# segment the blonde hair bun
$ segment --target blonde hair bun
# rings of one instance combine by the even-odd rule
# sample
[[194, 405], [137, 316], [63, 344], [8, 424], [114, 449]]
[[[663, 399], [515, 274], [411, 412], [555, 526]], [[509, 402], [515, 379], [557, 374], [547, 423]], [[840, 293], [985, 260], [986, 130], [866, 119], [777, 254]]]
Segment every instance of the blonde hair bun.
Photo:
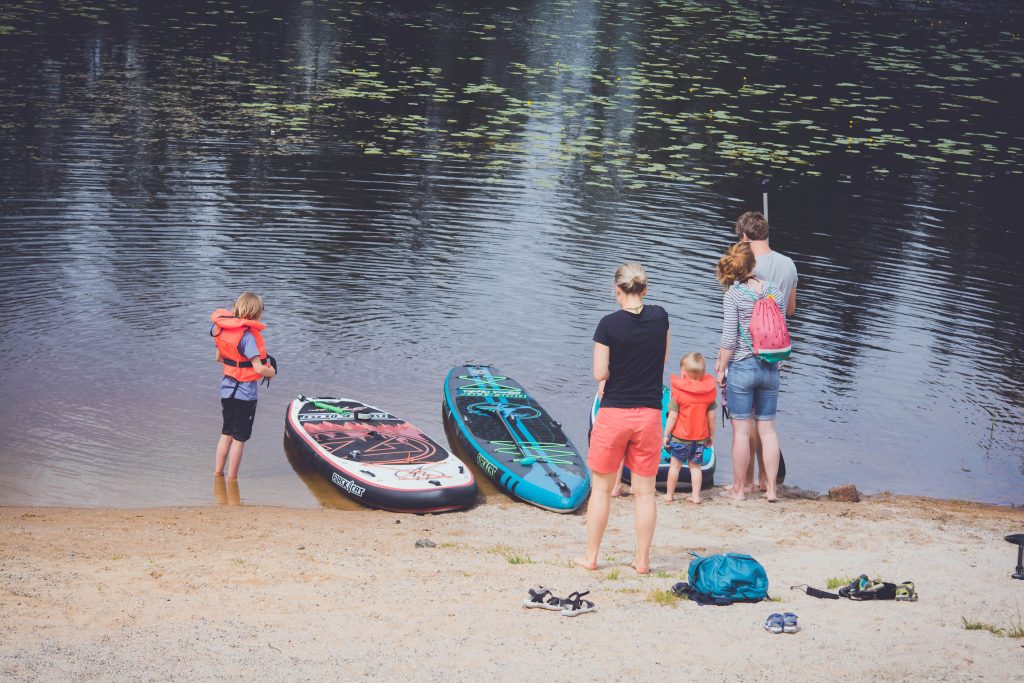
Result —
[[648, 282], [647, 273], [643, 266], [638, 263], [630, 262], [622, 265], [615, 271], [615, 283], [617, 287], [627, 294], [640, 294], [646, 289]]

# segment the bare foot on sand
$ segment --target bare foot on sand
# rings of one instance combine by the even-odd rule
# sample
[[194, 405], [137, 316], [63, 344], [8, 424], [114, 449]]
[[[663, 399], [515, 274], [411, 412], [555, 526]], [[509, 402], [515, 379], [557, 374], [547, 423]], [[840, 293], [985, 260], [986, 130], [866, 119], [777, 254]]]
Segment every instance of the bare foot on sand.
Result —
[[638, 565], [635, 560], [629, 565], [635, 570], [638, 575], [646, 575], [650, 573], [650, 566]]
[[700, 505], [702, 502], [702, 498], [698, 497], [691, 497], [687, 500], [692, 503], [696, 505]]
[[596, 561], [591, 561], [584, 557], [582, 558], [574, 558], [573, 563], [578, 566], [591, 571], [597, 570], [598, 566]]
[[614, 498], [615, 497], [619, 497], [622, 495], [622, 491], [621, 486], [615, 486], [612, 490], [610, 495]]
[[673, 502], [674, 499], [672, 494], [667, 494], [662, 498], [665, 502], [669, 503]]
[[765, 488], [765, 494], [766, 500], [771, 503], [778, 502], [777, 492], [775, 488], [766, 489]]
[[720, 491], [718, 495], [723, 498], [739, 501], [745, 500], [744, 493], [736, 494], [731, 486], [726, 486]]

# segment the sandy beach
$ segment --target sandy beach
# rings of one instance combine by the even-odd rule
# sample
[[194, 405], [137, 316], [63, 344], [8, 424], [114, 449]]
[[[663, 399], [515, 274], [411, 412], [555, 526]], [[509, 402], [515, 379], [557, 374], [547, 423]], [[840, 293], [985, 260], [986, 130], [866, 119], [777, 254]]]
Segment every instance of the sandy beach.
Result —
[[[652, 574], [640, 578], [628, 566], [632, 550], [632, 500], [615, 500], [600, 569], [590, 573], [569, 564], [583, 544], [584, 516], [562, 516], [493, 496], [467, 512], [421, 517], [374, 511], [305, 510], [240, 506], [138, 510], [2, 508], [2, 603], [0, 607], [0, 678], [7, 680], [306, 680], [372, 678], [383, 680], [771, 680], [1021, 680], [1024, 675], [1024, 638], [964, 628], [964, 619], [1009, 631], [1023, 626], [1024, 582], [1009, 579], [1017, 554], [1002, 536], [1024, 530], [1022, 510], [924, 499], [877, 497], [857, 503], [788, 499], [772, 506], [757, 498], [737, 504], [713, 498], [701, 507], [660, 501]], [[775, 602], [714, 607], [658, 598], [686, 574], [690, 552], [748, 551], [766, 566]], [[921, 596], [918, 603], [827, 601], [789, 589], [805, 583], [824, 588], [828, 578], [864, 574], [893, 581], [914, 580]], [[542, 583], [560, 595], [587, 589], [600, 611], [573, 618], [520, 606], [528, 588]], [[797, 612], [803, 630], [795, 634], [769, 634], [761, 626], [769, 612]], [[437, 547], [415, 547], [425, 537]]]

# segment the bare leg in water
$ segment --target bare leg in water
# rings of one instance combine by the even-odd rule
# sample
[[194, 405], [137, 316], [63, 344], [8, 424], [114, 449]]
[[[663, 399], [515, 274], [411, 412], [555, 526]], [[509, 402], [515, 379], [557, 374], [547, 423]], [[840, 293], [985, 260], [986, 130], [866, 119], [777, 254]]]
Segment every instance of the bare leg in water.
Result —
[[757, 429], [763, 449], [763, 462], [762, 471], [766, 481], [765, 487], [766, 499], [774, 503], [777, 499], [777, 480], [780, 458], [780, 449], [778, 436], [775, 427], [775, 420], [758, 420]]
[[751, 456], [746, 473], [744, 491], [746, 493], [752, 493], [755, 489], [755, 464], [758, 474], [758, 489], [763, 492], [767, 490], [767, 481], [763, 456], [763, 451], [759, 435], [757, 429], [750, 429], [750, 450]]
[[744, 485], [748, 466], [750, 461], [750, 433], [752, 426], [753, 419], [740, 420], [735, 418], [731, 420], [733, 429], [732, 450], [733, 474], [733, 483], [723, 488], [719, 495], [723, 497], [739, 500], [745, 500]]
[[226, 475], [228, 479], [233, 479], [237, 477], [241, 462], [244, 452], [245, 442], [236, 440], [229, 435], [221, 435], [220, 439], [217, 446], [215, 457], [215, 476], [220, 476], [224, 474], [225, 462], [227, 465]]
[[228, 452], [233, 440], [232, 435], [222, 434], [219, 438], [215, 452], [215, 469], [214, 476], [223, 476], [228, 456]]

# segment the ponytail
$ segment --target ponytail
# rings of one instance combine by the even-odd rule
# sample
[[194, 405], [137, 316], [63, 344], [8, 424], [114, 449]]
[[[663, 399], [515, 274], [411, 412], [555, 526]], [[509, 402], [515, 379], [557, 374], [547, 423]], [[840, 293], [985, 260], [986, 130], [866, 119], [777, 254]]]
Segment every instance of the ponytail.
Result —
[[756, 264], [756, 260], [749, 244], [744, 241], [730, 246], [726, 253], [719, 261], [716, 268], [716, 278], [721, 285], [728, 286], [735, 282], [745, 280], [752, 275]]

